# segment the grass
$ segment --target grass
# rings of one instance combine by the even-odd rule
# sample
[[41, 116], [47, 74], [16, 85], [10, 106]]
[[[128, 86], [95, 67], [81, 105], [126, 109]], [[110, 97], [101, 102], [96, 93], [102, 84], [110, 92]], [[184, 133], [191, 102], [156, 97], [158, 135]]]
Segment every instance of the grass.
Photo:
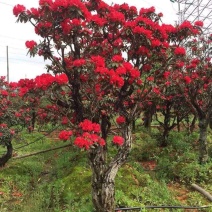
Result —
[[[117, 175], [116, 180], [116, 203], [117, 207], [142, 207], [145, 205], [205, 205], [210, 204], [207, 199], [197, 192], [191, 189], [191, 183], [195, 183], [212, 192], [212, 182], [211, 178], [212, 170], [212, 162], [201, 167], [197, 162], [197, 150], [196, 145], [197, 133], [188, 136], [185, 132], [171, 132], [169, 146], [165, 148], [159, 148], [157, 139], [158, 129], [152, 129], [151, 134], [146, 130], [139, 126], [133, 136], [134, 138], [133, 149], [126, 164], [122, 166]], [[15, 160], [10, 160], [5, 167], [1, 168], [0, 177], [0, 212], [27, 212], [31, 211], [36, 212], [93, 212], [91, 197], [91, 172], [86, 157], [85, 153], [74, 147], [67, 147], [67, 148], [38, 155], [23, 159]], [[60, 146], [60, 142], [49, 138], [41, 139], [42, 134], [37, 132], [32, 134], [23, 133], [22, 137], [27, 142], [37, 141], [32, 144], [16, 150], [15, 154], [21, 155], [53, 147]], [[157, 165], [154, 169], [147, 169], [143, 164], [154, 160]], [[22, 144], [14, 141], [14, 148], [20, 147]], [[211, 136], [208, 141], [211, 142]], [[162, 211], [169, 211], [168, 209]]]

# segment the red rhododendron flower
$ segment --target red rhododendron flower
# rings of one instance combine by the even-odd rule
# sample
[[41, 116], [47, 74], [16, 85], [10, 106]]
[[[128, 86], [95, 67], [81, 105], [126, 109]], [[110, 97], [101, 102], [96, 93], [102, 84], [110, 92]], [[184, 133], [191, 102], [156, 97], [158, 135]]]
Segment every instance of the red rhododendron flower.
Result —
[[15, 114], [16, 117], [21, 117], [21, 113], [17, 112]]
[[101, 27], [105, 25], [104, 24], [106, 23], [106, 20], [105, 20], [98, 15], [93, 15], [91, 18], [92, 22], [96, 23], [97, 25]]
[[122, 75], [126, 74], [126, 68], [122, 66], [119, 67], [115, 70], [118, 75]]
[[93, 131], [97, 133], [99, 133], [101, 130], [101, 128], [99, 124], [95, 123], [92, 124], [93, 128]]
[[174, 54], [177, 55], [182, 55], [182, 56], [186, 54], [186, 52], [184, 48], [182, 47], [178, 47], [174, 50]]
[[110, 84], [115, 85], [120, 88], [121, 87], [124, 85], [124, 79], [121, 77], [115, 74], [111, 74], [110, 80]]
[[62, 119], [61, 123], [64, 125], [68, 124], [69, 120], [67, 117], [62, 117]]
[[201, 21], [197, 21], [193, 23], [195, 24], [194, 25], [201, 27], [203, 27], [203, 22]]
[[151, 41], [151, 44], [154, 49], [154, 47], [158, 47], [162, 44], [161, 43], [159, 40], [155, 39]]
[[130, 76], [134, 79], [140, 77], [140, 73], [139, 70], [135, 69], [131, 69], [130, 74]]
[[0, 125], [1, 128], [6, 128], [7, 126], [7, 124], [3, 123], [1, 124]]
[[2, 96], [8, 96], [8, 92], [6, 90], [2, 90], [1, 93]]
[[92, 123], [90, 120], [86, 119], [84, 121], [79, 124], [79, 127], [84, 131], [93, 131], [98, 133], [98, 131], [99, 133], [101, 129], [99, 124], [95, 123]]
[[155, 87], [154, 86], [153, 91], [154, 93], [159, 94], [160, 94], [160, 92], [159, 88]]
[[150, 81], [154, 81], [154, 77], [152, 76], [150, 76], [146, 78], [148, 79], [146, 80]]
[[163, 74], [164, 78], [166, 79], [170, 76], [170, 72], [169, 71], [165, 71]]
[[31, 10], [27, 10], [27, 13], [33, 15], [31, 16], [35, 16], [37, 19], [39, 17], [39, 13], [38, 9], [34, 8], [29, 9]]
[[62, 140], [66, 141], [72, 136], [73, 132], [72, 131], [68, 131], [64, 130], [60, 132], [59, 135], [59, 139]]
[[83, 137], [78, 137], [74, 140], [74, 144], [80, 148], [86, 148], [84, 149], [88, 150], [92, 144], [91, 142]]
[[21, 13], [24, 11], [25, 11], [26, 7], [25, 9], [25, 6], [19, 4], [17, 5], [13, 8], [13, 13], [16, 17]]
[[51, 0], [39, 0], [39, 4], [40, 6], [44, 5], [47, 6], [45, 5], [50, 5], [54, 2]]
[[192, 80], [189, 76], [185, 76], [184, 79], [184, 80], [186, 84], [190, 84]]
[[120, 116], [116, 118], [116, 122], [119, 124], [122, 124], [126, 122], [126, 121], [125, 117], [121, 116]]
[[121, 55], [115, 55], [112, 57], [112, 61], [116, 62], [120, 62], [124, 60], [123, 59]]
[[79, 67], [85, 64], [86, 60], [85, 62], [85, 59], [78, 59], [73, 61], [73, 66], [78, 67]]
[[38, 44], [34, 41], [32, 40], [30, 41], [26, 41], [25, 43], [26, 47], [30, 49], [31, 50]]
[[113, 143], [117, 145], [122, 146], [124, 142], [124, 138], [120, 136], [114, 136], [113, 139]]

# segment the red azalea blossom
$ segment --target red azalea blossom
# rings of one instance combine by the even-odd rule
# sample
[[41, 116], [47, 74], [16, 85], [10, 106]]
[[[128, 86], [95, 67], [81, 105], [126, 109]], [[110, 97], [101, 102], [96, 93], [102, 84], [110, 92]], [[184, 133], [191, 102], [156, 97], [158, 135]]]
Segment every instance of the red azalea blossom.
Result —
[[72, 135], [73, 134], [72, 131], [68, 131], [64, 130], [60, 132], [59, 135], [59, 139], [62, 140], [67, 141]]
[[82, 137], [77, 137], [74, 142], [74, 144], [80, 148], [86, 148], [84, 149], [88, 150], [92, 144], [91, 142], [86, 139]]
[[30, 49], [31, 50], [38, 44], [34, 41], [32, 40], [30, 41], [26, 41], [25, 43], [26, 47]]
[[116, 62], [120, 62], [124, 60], [123, 59], [121, 55], [115, 55], [112, 57], [112, 61]]
[[146, 78], [148, 79], [146, 80], [150, 81], [154, 81], [154, 77], [152, 76], [150, 76]]
[[8, 96], [8, 92], [6, 90], [2, 90], [1, 93], [2, 96]]
[[29, 9], [31, 10], [27, 10], [27, 13], [32, 15], [36, 17], [37, 19], [39, 17], [39, 13], [38, 9], [34, 8]]
[[195, 24], [194, 25], [201, 27], [203, 27], [203, 22], [201, 21], [197, 21], [193, 23]]
[[7, 126], [7, 124], [3, 123], [1, 124], [0, 125], [1, 128], [6, 128]]
[[174, 54], [177, 55], [182, 55], [182, 56], [186, 54], [185, 48], [181, 47], [178, 47], [174, 50]]
[[165, 71], [163, 74], [164, 78], [166, 79], [170, 76], [170, 72], [169, 71]]
[[19, 4], [17, 5], [13, 8], [13, 13], [16, 17], [21, 13], [24, 11], [25, 11], [26, 7], [25, 9], [25, 6]]
[[84, 65], [86, 61], [83, 59], [78, 59], [73, 61], [73, 66], [78, 67], [83, 66]]
[[190, 84], [192, 80], [189, 76], [185, 76], [184, 79], [184, 80], [186, 84]]
[[153, 91], [154, 93], [159, 94], [160, 94], [160, 92], [159, 88], [155, 87], [154, 86]]
[[126, 122], [126, 121], [125, 117], [121, 116], [120, 116], [116, 118], [116, 122], [119, 124], [122, 124]]
[[90, 120], [86, 119], [84, 121], [79, 124], [79, 127], [84, 131], [93, 131], [99, 133], [101, 129], [99, 124], [95, 123], [92, 123]]
[[114, 136], [113, 139], [113, 143], [117, 145], [122, 146], [124, 142], [124, 138], [120, 136]]
[[65, 125], [68, 124], [69, 120], [67, 117], [62, 117], [62, 119], [61, 124]]
[[50, 5], [54, 2], [51, 0], [39, 0], [39, 4], [40, 6], [45, 5]]

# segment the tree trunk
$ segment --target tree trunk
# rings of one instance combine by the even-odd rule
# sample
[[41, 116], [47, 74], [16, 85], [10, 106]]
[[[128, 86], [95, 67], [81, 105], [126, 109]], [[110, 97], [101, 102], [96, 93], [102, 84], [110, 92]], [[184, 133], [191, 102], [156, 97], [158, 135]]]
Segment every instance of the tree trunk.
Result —
[[0, 159], [0, 167], [3, 167], [12, 156], [13, 149], [12, 144], [11, 142], [10, 142], [6, 144], [7, 151], [6, 154], [3, 155]]
[[133, 120], [132, 124], [132, 128], [133, 134], [135, 132], [136, 128], [136, 122], [137, 121]]
[[177, 129], [179, 133], [181, 129], [180, 128], [180, 118], [178, 113], [177, 118]]
[[114, 212], [115, 208], [115, 178], [119, 168], [120, 168], [126, 160], [129, 154], [131, 147], [132, 140], [132, 136], [131, 127], [127, 126], [123, 131], [123, 136], [125, 139], [124, 145], [120, 147], [117, 154], [111, 162], [107, 165], [105, 153], [103, 147], [98, 147], [94, 149], [92, 149], [89, 153], [89, 159], [91, 164], [92, 172], [92, 198], [94, 206], [96, 212]]
[[151, 126], [152, 118], [151, 111], [145, 111], [144, 116], [144, 124], [143, 122], [144, 127], [148, 129], [150, 132], [151, 130]]
[[190, 133], [194, 133], [193, 132], [195, 128], [196, 121], [197, 117], [195, 114], [190, 125]]
[[200, 164], [204, 164], [205, 163], [208, 161], [208, 152], [207, 135], [207, 126], [208, 126], [206, 118], [200, 118], [199, 121], [199, 160]]
[[168, 128], [167, 128], [165, 128], [162, 136], [162, 140], [160, 144], [161, 147], [167, 147], [168, 145], [169, 130]]

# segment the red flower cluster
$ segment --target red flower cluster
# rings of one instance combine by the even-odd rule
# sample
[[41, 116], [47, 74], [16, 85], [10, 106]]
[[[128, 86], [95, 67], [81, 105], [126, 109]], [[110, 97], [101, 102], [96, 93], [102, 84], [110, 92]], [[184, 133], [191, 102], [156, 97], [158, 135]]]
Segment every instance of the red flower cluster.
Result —
[[57, 83], [61, 85], [66, 84], [68, 81], [68, 79], [66, 75], [65, 74], [61, 74], [59, 75], [53, 76], [50, 74], [43, 74], [41, 75], [36, 77], [35, 79], [36, 87], [45, 90], [54, 83]]
[[83, 131], [82, 135], [75, 138], [74, 144], [80, 148], [85, 148], [87, 151], [92, 145], [97, 144], [101, 146], [104, 146], [105, 144], [105, 140], [101, 138], [101, 136], [97, 134], [99, 134], [101, 130], [100, 125], [96, 123], [94, 123], [87, 119], [84, 120], [84, 121], [79, 124], [79, 126]]
[[185, 76], [184, 79], [184, 80], [186, 84], [190, 84], [192, 80], [189, 76]]
[[7, 91], [5, 90], [1, 90], [0, 92], [2, 96], [6, 96], [5, 97], [9, 95]]
[[59, 135], [59, 139], [65, 141], [66, 141], [72, 136], [73, 132], [72, 131], [68, 131], [64, 130], [60, 132]]
[[38, 44], [34, 41], [32, 40], [30, 41], [26, 41], [25, 43], [26, 47], [30, 49], [31, 50]]
[[119, 146], [122, 146], [124, 142], [124, 138], [120, 136], [114, 136], [113, 139], [113, 143]]
[[176, 49], [175, 47], [174, 53], [175, 55], [179, 55], [184, 56], [186, 53], [185, 48], [181, 47], [177, 47]]
[[203, 22], [201, 21], [197, 21], [195, 22], [194, 23], [195, 26], [203, 27]]
[[94, 123], [87, 119], [84, 120], [84, 121], [79, 124], [79, 126], [83, 131], [87, 131], [92, 132], [92, 131], [96, 133], [99, 133], [101, 130], [100, 125], [96, 123]]
[[105, 144], [104, 138], [103, 140], [99, 135], [91, 133], [86, 132], [82, 134], [82, 136], [77, 137], [74, 142], [74, 144], [80, 148], [85, 148], [87, 150], [94, 144], [96, 143], [100, 145], [100, 146], [104, 146]]
[[65, 125], [68, 124], [69, 120], [67, 117], [62, 117], [62, 119], [61, 124]]
[[163, 74], [164, 78], [166, 79], [170, 76], [170, 72], [169, 71], [165, 71]]
[[78, 67], [82, 66], [86, 63], [85, 59], [78, 59], [73, 61], [73, 65], [74, 67]]
[[125, 123], [126, 121], [125, 117], [121, 116], [120, 116], [116, 118], [116, 121], [119, 125]]
[[13, 14], [17, 17], [18, 15], [24, 11], [25, 11], [26, 7], [25, 9], [25, 6], [19, 4], [15, 6], [14, 6], [13, 10]]

